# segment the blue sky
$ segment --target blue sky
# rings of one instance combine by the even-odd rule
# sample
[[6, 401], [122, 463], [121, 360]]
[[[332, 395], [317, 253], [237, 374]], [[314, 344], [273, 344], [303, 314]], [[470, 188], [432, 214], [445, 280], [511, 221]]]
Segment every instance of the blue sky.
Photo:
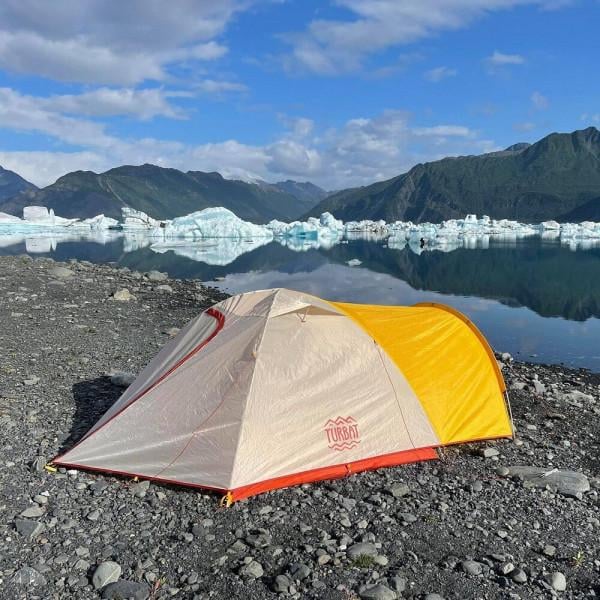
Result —
[[47, 185], [69, 170], [88, 169], [100, 172], [121, 164], [153, 163], [188, 170], [218, 170], [228, 177], [310, 180], [328, 189], [362, 185], [402, 173], [416, 163], [451, 155], [480, 153], [502, 148], [518, 141], [534, 141], [553, 131], [569, 131], [600, 124], [599, 38], [600, 2], [596, 0], [176, 0], [167, 4], [162, 0], [53, 0], [4, 0], [0, 6], [0, 163], [39, 185]]

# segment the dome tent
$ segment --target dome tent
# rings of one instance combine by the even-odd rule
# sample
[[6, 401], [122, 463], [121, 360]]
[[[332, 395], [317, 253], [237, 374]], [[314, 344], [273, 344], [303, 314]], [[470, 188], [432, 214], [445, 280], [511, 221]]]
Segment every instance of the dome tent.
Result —
[[53, 461], [55, 465], [93, 470], [222, 491], [231, 502], [279, 487], [338, 477], [358, 471], [436, 458], [435, 448], [449, 444], [513, 436], [504, 382], [491, 349], [472, 323], [455, 310], [441, 305], [381, 306], [329, 302], [307, 294], [284, 289], [272, 289], [233, 296], [200, 314], [183, 328], [144, 369], [132, 385], [74, 447]]

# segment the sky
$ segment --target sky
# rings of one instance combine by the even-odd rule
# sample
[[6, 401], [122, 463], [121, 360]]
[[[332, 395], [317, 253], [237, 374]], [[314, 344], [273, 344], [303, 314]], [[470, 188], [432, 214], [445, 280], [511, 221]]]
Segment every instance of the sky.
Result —
[[600, 126], [600, 35], [600, 0], [218, 0], [2, 0], [0, 7], [0, 164], [39, 186], [48, 185], [67, 172], [81, 169], [102, 172], [118, 165], [151, 163], [183, 170], [219, 171], [226, 177], [272, 181], [286, 179], [309, 180], [329, 190], [369, 184], [404, 172], [417, 163], [452, 155], [478, 154], [503, 148], [520, 141], [533, 142], [550, 133]]

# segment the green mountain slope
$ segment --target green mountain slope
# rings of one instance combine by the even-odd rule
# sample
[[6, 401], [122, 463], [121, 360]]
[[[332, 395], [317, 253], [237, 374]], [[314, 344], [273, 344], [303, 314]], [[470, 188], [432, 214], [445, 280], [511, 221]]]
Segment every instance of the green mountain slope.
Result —
[[530, 222], [552, 219], [561, 220], [583, 220], [597, 218], [600, 213], [600, 132], [595, 128], [590, 128], [568, 134], [552, 134], [531, 145], [517, 143], [504, 151], [482, 155], [448, 158], [439, 161], [417, 165], [408, 172], [392, 179], [364, 187], [340, 191], [325, 198], [308, 214], [316, 216], [327, 210], [343, 220], [371, 219], [426, 221], [438, 222], [445, 219], [464, 217], [467, 213], [487, 214], [494, 218], [507, 218]]
[[187, 172], [146, 164], [141, 166], [122, 166], [100, 174], [88, 171], [79, 171], [67, 174], [48, 187], [38, 190], [30, 190], [0, 202], [0, 211], [20, 215], [24, 206], [35, 204], [53, 208], [56, 214], [66, 217], [90, 217], [101, 213], [114, 218], [120, 218], [122, 207], [126, 206], [143, 211], [155, 218], [162, 219], [173, 218], [212, 206], [224, 206], [243, 219], [261, 223], [274, 219], [289, 220], [296, 218], [311, 208], [315, 203], [299, 199], [290, 193], [268, 184], [251, 184], [240, 181], [224, 179], [220, 174], [195, 171]]
[[0, 166], [0, 203], [5, 200], [27, 190], [33, 190], [37, 189], [36, 186], [30, 183], [16, 173], [5, 169]]

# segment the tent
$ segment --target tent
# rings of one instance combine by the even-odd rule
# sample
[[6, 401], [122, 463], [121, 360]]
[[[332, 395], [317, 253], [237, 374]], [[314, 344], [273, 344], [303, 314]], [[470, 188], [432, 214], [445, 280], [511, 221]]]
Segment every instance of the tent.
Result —
[[512, 426], [501, 372], [486, 340], [466, 317], [444, 305], [384, 306], [329, 302], [311, 295], [285, 289], [272, 289], [236, 295], [210, 308], [186, 325], [153, 359], [121, 397], [73, 448], [54, 460], [54, 464], [222, 491], [230, 502], [276, 488], [342, 476], [359, 471], [435, 458], [437, 446], [512, 436]]

